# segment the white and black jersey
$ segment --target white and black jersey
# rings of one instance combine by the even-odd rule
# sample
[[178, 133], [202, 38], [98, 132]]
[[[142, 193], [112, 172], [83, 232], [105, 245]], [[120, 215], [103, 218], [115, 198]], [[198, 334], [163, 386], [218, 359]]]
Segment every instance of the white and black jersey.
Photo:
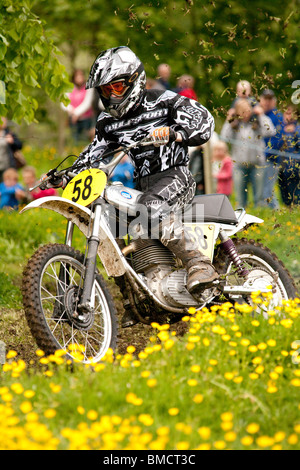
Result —
[[137, 179], [156, 174], [177, 166], [187, 166], [189, 161], [188, 152], [188, 146], [198, 146], [208, 141], [214, 131], [214, 119], [208, 110], [197, 102], [170, 91], [152, 89], [145, 91], [137, 107], [121, 119], [116, 119], [106, 112], [101, 112], [97, 121], [94, 140], [80, 155], [76, 163], [80, 163], [89, 167], [97, 167], [101, 156], [105, 157], [105, 152], [130, 145], [149, 135], [155, 128], [168, 126], [181, 133], [183, 137], [183, 142], [174, 142], [156, 147], [152, 145], [131, 149], [129, 155], [135, 166], [135, 175]]

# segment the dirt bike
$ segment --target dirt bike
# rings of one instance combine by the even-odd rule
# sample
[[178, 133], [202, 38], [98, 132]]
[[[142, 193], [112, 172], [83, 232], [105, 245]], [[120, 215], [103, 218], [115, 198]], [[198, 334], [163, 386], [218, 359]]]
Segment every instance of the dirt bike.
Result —
[[[244, 302], [251, 304], [251, 293], [259, 291], [263, 293], [272, 292], [271, 308], [281, 304], [284, 299], [295, 298], [296, 290], [292, 277], [279, 259], [267, 248], [255, 241], [234, 236], [252, 224], [261, 224], [263, 220], [247, 213], [244, 209], [234, 210], [228, 198], [222, 194], [198, 195], [184, 213], [184, 228], [202, 252], [209, 257], [221, 277], [195, 297], [186, 290], [187, 273], [180, 261], [156, 238], [128, 236], [141, 228], [137, 215], [140, 191], [128, 188], [119, 183], [109, 183], [109, 175], [131, 148], [149, 144], [146, 138], [135, 144], [111, 153], [94, 168], [86, 169], [80, 172], [80, 167], [74, 174], [76, 164], [60, 171], [59, 166], [47, 173], [47, 177], [36, 186], [44, 188], [46, 183], [68, 175], [71, 179], [60, 197], [45, 197], [29, 203], [20, 213], [36, 208], [43, 208], [57, 212], [68, 220], [64, 244], [48, 244], [41, 247], [34, 253], [24, 270], [22, 287], [24, 308], [28, 324], [39, 347], [47, 354], [63, 348], [72, 358], [72, 344], [84, 349], [82, 363], [99, 362], [109, 348], [115, 349], [117, 345], [118, 319], [115, 304], [107, 284], [100, 271], [104, 270], [108, 278], [114, 278], [123, 295], [125, 311], [131, 311], [138, 321], [147, 324], [152, 322], [173, 323], [188, 315], [191, 307], [199, 311], [205, 306], [227, 302]], [[81, 253], [72, 247], [74, 225], [78, 227], [87, 239], [85, 252]], [[112, 226], [116, 219], [118, 227], [115, 232]], [[101, 262], [101, 268], [97, 268], [97, 256]], [[124, 233], [120, 234], [120, 226], [123, 222]], [[200, 206], [201, 218], [196, 216]], [[267, 315], [267, 307], [262, 315]]]

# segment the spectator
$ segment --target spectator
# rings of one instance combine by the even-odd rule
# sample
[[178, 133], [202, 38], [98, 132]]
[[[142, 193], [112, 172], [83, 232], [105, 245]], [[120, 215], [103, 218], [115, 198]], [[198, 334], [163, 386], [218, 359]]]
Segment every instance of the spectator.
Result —
[[265, 138], [265, 144], [266, 166], [264, 172], [263, 197], [263, 204], [268, 206], [273, 209], [279, 209], [279, 203], [274, 191], [275, 185], [278, 179], [279, 167], [280, 159], [278, 155], [273, 153], [272, 150], [279, 150], [280, 146], [281, 134], [283, 117], [281, 112], [276, 109], [276, 98], [274, 92], [268, 89], [265, 89], [260, 96], [260, 104], [262, 107], [266, 116], [270, 118], [276, 130], [276, 134], [274, 136]]
[[279, 185], [282, 198], [284, 204], [290, 206], [293, 204], [300, 204], [300, 126], [296, 114], [296, 109], [294, 105], [289, 105], [283, 115], [283, 126], [279, 146], [282, 151], [288, 153], [295, 154], [295, 157], [281, 157], [281, 167], [279, 175]]
[[188, 98], [193, 99], [197, 101], [198, 99], [196, 93], [194, 89], [195, 79], [190, 75], [185, 74], [180, 77], [179, 78], [177, 82], [177, 93]]
[[[237, 201], [240, 207], [246, 207], [248, 200], [247, 195], [249, 183], [252, 187], [253, 191], [254, 206], [261, 204], [262, 194], [263, 174], [262, 170], [265, 163], [265, 148], [264, 137], [269, 137], [275, 134], [275, 129], [270, 118], [265, 115], [261, 106], [252, 107], [247, 99], [241, 98], [236, 102], [233, 122], [228, 115], [221, 132], [221, 140], [232, 142], [232, 158], [234, 162], [234, 184], [236, 193]], [[253, 112], [257, 118], [256, 122], [250, 122]]]
[[162, 85], [164, 89], [169, 90], [171, 89], [170, 82], [169, 82], [171, 74], [171, 69], [169, 65], [164, 63], [163, 63], [159, 65], [157, 70], [158, 76], [158, 82]]
[[123, 183], [125, 187], [134, 188], [135, 186], [133, 177], [134, 171], [134, 167], [131, 162], [128, 156], [126, 155], [125, 155], [120, 162], [116, 167], [110, 179], [112, 182], [119, 181]]
[[11, 133], [7, 125], [7, 119], [4, 117], [0, 118], [0, 182], [4, 181], [3, 180], [3, 175], [5, 171], [9, 168], [16, 168], [16, 161], [14, 157], [14, 153], [22, 148], [22, 143], [17, 136], [13, 133]]
[[222, 141], [218, 141], [213, 147], [212, 159], [214, 163], [214, 170], [217, 165], [217, 171], [213, 171], [213, 176], [217, 181], [217, 185], [216, 192], [219, 194], [224, 194], [228, 196], [232, 195], [233, 187], [233, 163], [231, 158], [228, 152], [228, 148], [226, 143]]
[[190, 151], [190, 155], [189, 168], [193, 176], [196, 183], [196, 190], [195, 195], [200, 195], [205, 193], [205, 185], [204, 172], [203, 149], [201, 145], [197, 147], [193, 147]]
[[[237, 83], [236, 88], [236, 98], [234, 99], [228, 112], [229, 114], [229, 118], [233, 118], [233, 117], [235, 113], [235, 105], [238, 100], [242, 98], [246, 98], [250, 103], [253, 108], [257, 103], [257, 101], [253, 95], [252, 97], [252, 90], [250, 82], [246, 80], [241, 80]], [[251, 116], [252, 122], [255, 116]]]
[[88, 138], [91, 130], [94, 126], [94, 121], [93, 104], [94, 94], [92, 90], [86, 90], [85, 87], [86, 80], [83, 71], [80, 69], [76, 69], [73, 74], [72, 81], [74, 84], [74, 89], [68, 96], [70, 100], [70, 104], [66, 107], [62, 106], [69, 113], [69, 123], [74, 141], [77, 144], [80, 140]]
[[146, 89], [156, 89], [163, 90], [166, 88], [159, 82], [161, 81], [150, 78], [147, 78], [146, 81]]
[[34, 167], [30, 166], [23, 167], [22, 173], [23, 181], [25, 186], [26, 194], [24, 200], [27, 202], [48, 196], [57, 196], [58, 194], [57, 190], [53, 188], [42, 190], [40, 188], [36, 188], [35, 190], [30, 192], [29, 189], [33, 187], [37, 184], [37, 180], [36, 171]]
[[0, 198], [1, 196], [0, 205], [0, 209], [10, 209], [17, 210], [20, 202], [26, 195], [26, 194], [23, 188], [18, 182], [18, 171], [14, 168], [8, 168], [3, 175], [3, 181], [0, 185]]

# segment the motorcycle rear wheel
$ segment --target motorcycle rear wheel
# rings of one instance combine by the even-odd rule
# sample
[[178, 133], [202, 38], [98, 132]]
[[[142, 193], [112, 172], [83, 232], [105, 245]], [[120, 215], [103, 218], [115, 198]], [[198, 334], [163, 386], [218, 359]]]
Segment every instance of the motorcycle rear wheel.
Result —
[[84, 274], [84, 255], [71, 247], [59, 244], [50, 244], [41, 247], [37, 250], [28, 262], [23, 274], [22, 292], [23, 296], [23, 303], [27, 322], [39, 348], [47, 355], [53, 354], [57, 349], [65, 350], [70, 358], [79, 360], [84, 363], [99, 362], [109, 348], [115, 349], [117, 341], [117, 316], [113, 300], [102, 276], [97, 272], [93, 289], [94, 311], [85, 315], [77, 315], [76, 310], [76, 300], [80, 291]]
[[[235, 238], [233, 241], [236, 247], [240, 257], [249, 272], [248, 278], [244, 279], [238, 276], [235, 267], [232, 262], [223, 250], [219, 246], [214, 262], [215, 267], [221, 275], [226, 275], [226, 285], [240, 285], [253, 287], [253, 291], [258, 291], [270, 285], [274, 285], [273, 292], [273, 296], [268, 307], [262, 307], [263, 315], [267, 318], [267, 310], [281, 305], [283, 300], [294, 299], [297, 295], [297, 290], [292, 277], [282, 262], [277, 256], [266, 247], [258, 242], [244, 238]], [[243, 297], [249, 304], [254, 305], [250, 296]]]

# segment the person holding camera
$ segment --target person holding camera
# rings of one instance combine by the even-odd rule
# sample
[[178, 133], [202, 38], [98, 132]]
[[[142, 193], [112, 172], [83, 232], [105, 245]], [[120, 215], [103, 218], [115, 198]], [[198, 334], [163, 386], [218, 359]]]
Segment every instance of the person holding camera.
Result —
[[264, 138], [273, 136], [276, 132], [275, 128], [270, 118], [265, 115], [263, 109], [260, 105], [252, 106], [246, 98], [241, 98], [236, 101], [234, 108], [234, 114], [229, 113], [221, 131], [221, 139], [231, 144], [231, 155], [234, 162], [234, 184], [237, 203], [239, 207], [246, 207], [248, 202], [248, 196], [249, 186], [252, 187], [254, 207], [262, 203], [263, 181], [263, 173], [265, 162], [265, 145]]

